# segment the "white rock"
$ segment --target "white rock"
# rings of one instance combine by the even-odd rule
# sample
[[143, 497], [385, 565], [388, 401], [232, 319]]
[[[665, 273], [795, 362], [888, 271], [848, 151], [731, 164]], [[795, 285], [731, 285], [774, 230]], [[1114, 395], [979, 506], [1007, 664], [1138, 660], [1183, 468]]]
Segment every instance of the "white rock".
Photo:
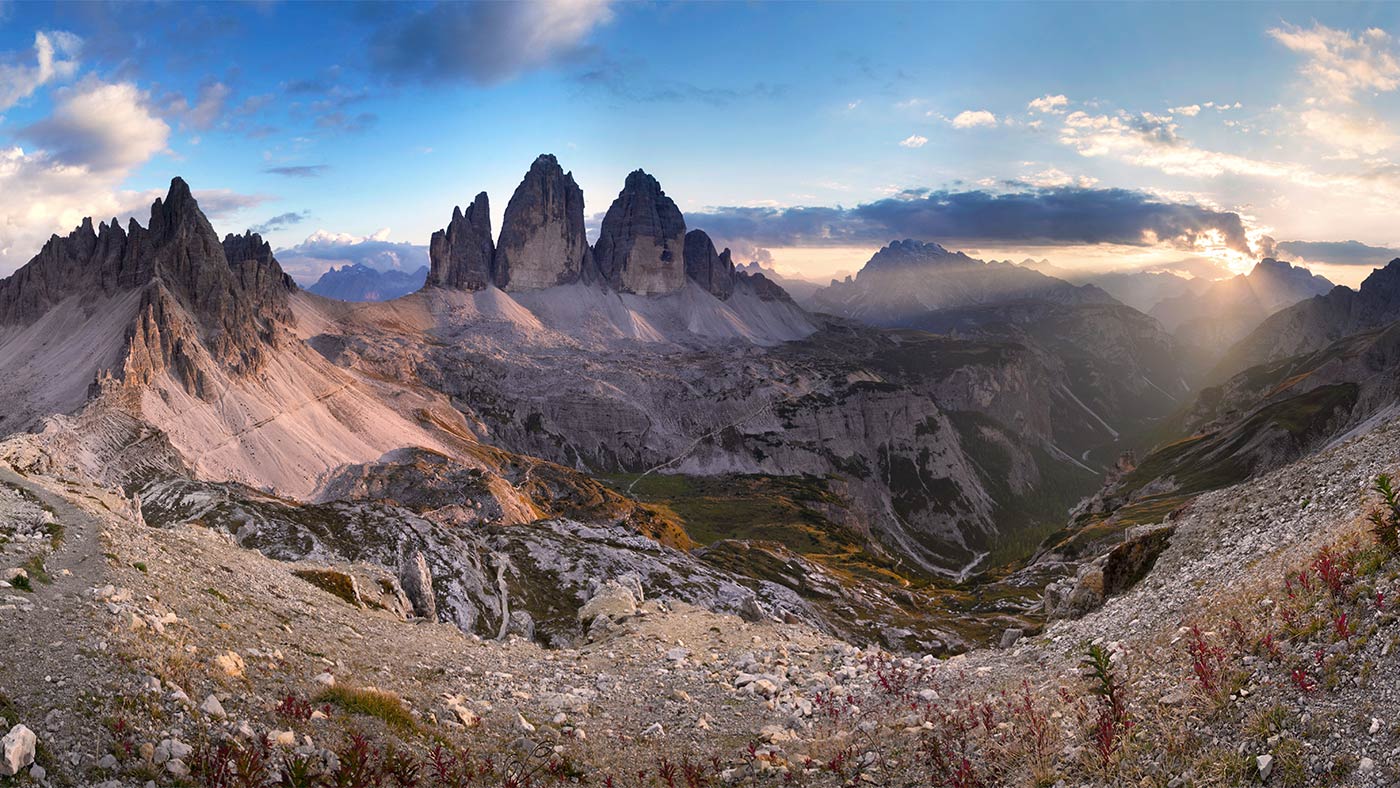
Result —
[[16, 724], [0, 741], [0, 775], [9, 776], [18, 774], [20, 770], [34, 762], [37, 737], [29, 728], [22, 724]]
[[1256, 764], [1258, 773], [1261, 781], [1267, 781], [1272, 771], [1273, 759], [1273, 755], [1261, 755], [1256, 757]]
[[335, 678], [330, 672], [322, 672], [314, 677], [313, 681], [324, 686], [330, 687], [335, 685]]
[[1362, 757], [1359, 763], [1360, 772], [1367, 773], [1374, 771], [1376, 765], [1374, 760], [1369, 757]]
[[215, 695], [211, 694], [203, 701], [199, 707], [200, 710], [211, 717], [217, 719], [224, 719], [227, 715], [220, 701]]

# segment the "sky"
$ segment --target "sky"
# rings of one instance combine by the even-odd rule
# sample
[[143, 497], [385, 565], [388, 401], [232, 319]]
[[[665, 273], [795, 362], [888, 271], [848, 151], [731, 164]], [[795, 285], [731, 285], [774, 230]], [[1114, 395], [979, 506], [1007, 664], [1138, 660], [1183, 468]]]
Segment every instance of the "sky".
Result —
[[488, 191], [496, 230], [507, 201], [535, 155], [554, 152], [583, 188], [592, 229], [632, 169], [655, 174], [687, 219], [744, 258], [815, 279], [854, 271], [888, 240], [913, 236], [990, 259], [1046, 259], [1063, 268], [1239, 272], [1264, 255], [1303, 262], [1337, 282], [1353, 285], [1400, 250], [1400, 4], [1269, 4], [622, 3], [592, 0], [521, 3], [32, 3], [0, 0], [0, 275], [24, 265], [52, 233], [67, 233], [85, 216], [148, 219], [150, 204], [176, 175], [186, 178], [219, 232], [258, 231], [270, 240], [287, 270], [308, 283], [330, 266], [350, 262], [413, 268], [426, 263], [427, 238], [479, 191]]

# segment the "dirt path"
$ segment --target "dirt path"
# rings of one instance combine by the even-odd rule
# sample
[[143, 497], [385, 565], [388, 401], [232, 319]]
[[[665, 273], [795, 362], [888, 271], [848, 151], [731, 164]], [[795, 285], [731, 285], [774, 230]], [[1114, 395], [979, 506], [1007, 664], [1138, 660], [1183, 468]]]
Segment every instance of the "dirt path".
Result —
[[0, 464], [0, 481], [25, 490], [39, 499], [63, 528], [61, 541], [54, 551], [42, 557], [47, 580], [31, 577], [32, 592], [24, 594], [27, 604], [0, 611], [0, 638], [10, 644], [0, 661], [0, 693], [12, 702], [10, 726], [20, 721], [39, 734], [41, 763], [57, 784], [75, 784], [80, 769], [100, 756], [101, 741], [95, 735], [100, 698], [111, 672], [106, 666], [106, 625], [89, 589], [104, 584], [108, 573], [100, 546], [101, 521], [68, 500]]

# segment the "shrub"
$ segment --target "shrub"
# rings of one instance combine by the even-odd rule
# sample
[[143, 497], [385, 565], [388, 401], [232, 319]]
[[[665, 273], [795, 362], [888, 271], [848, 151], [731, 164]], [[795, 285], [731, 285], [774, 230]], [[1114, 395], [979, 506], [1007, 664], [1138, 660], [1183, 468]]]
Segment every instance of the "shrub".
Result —
[[1126, 697], [1126, 684], [1117, 674], [1108, 651], [1097, 645], [1091, 645], [1081, 665], [1085, 668], [1089, 694], [1094, 698], [1094, 713], [1090, 729], [1091, 743], [1098, 758], [1102, 769], [1107, 772], [1112, 764], [1113, 759], [1127, 741], [1132, 725], [1129, 715]]
[[1386, 474], [1379, 474], [1376, 479], [1373, 488], [1381, 497], [1381, 504], [1368, 512], [1368, 520], [1371, 524], [1371, 532], [1377, 543], [1391, 554], [1400, 553], [1400, 494], [1396, 491], [1392, 478]]

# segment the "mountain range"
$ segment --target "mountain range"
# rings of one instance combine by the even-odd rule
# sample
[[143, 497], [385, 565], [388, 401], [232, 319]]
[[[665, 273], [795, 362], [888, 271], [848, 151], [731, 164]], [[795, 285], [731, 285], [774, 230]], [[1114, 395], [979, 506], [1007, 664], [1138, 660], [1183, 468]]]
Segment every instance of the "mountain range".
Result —
[[429, 271], [428, 267], [422, 266], [413, 272], [396, 269], [382, 270], [358, 263], [348, 263], [338, 268], [332, 267], [319, 277], [317, 281], [307, 288], [309, 292], [329, 298], [347, 301], [385, 301], [400, 297], [421, 289], [426, 281]]

